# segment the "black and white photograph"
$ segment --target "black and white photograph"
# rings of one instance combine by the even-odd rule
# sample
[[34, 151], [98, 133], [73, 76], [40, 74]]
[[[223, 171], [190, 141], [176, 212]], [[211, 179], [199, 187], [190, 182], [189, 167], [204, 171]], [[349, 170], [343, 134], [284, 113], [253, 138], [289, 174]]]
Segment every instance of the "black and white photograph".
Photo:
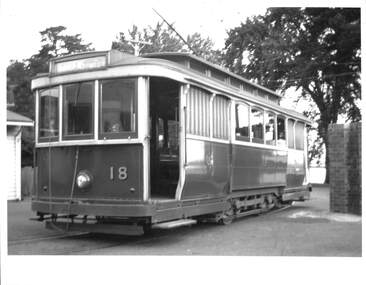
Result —
[[185, 1], [152, 0], [128, 1], [115, 0], [93, 1], [0, 0], [2, 50], [1, 57], [1, 89], [6, 96], [1, 96], [3, 134], [1, 143], [3, 156], [1, 203], [1, 284], [113, 284], [136, 283], [167, 284], [210, 283], [217, 284], [253, 282], [261, 284], [362, 283], [362, 270], [366, 265], [362, 251], [362, 117], [364, 113], [361, 91], [362, 42], [365, 36], [365, 3], [361, 1], [301, 1], [297, 4], [287, 1], [189, 0]]

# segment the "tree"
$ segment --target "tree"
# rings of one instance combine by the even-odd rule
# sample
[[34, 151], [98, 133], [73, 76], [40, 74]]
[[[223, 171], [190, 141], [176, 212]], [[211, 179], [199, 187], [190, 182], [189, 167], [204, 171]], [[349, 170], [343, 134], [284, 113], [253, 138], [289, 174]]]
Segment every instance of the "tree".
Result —
[[63, 35], [67, 27], [61, 26], [57, 26], [48, 28], [40, 32], [41, 36], [41, 40], [42, 46], [38, 53], [32, 56], [28, 60], [28, 70], [32, 76], [36, 75], [37, 73], [48, 72], [48, 66], [49, 60], [55, 57], [67, 55], [76, 53], [81, 52], [94, 50], [91, 47], [91, 43], [84, 44], [81, 38], [81, 34], [69, 35]]
[[318, 118], [318, 133], [326, 149], [326, 165], [328, 169], [328, 145], [327, 134], [329, 124], [337, 122], [339, 115], [344, 115], [350, 121], [357, 121], [361, 119], [359, 104], [361, 96], [360, 75], [360, 9], [350, 8], [270, 8], [264, 16], [255, 16], [228, 32], [224, 56], [226, 64], [230, 69], [269, 88], [283, 92], [293, 87], [301, 91], [302, 96], [308, 96], [316, 105], [315, 114]]
[[[140, 50], [140, 54], [144, 54], [156, 52], [192, 52], [189, 48], [172, 29], [165, 28], [163, 23], [158, 22], [155, 27], [149, 26], [141, 31], [139, 31], [138, 27], [134, 25], [128, 32], [128, 37], [125, 33], [121, 32], [117, 38], [117, 41], [112, 42], [112, 49], [117, 49], [124, 52], [133, 54], [134, 50], [132, 46], [129, 42], [129, 39], [151, 43], [143, 46]], [[198, 32], [191, 35], [188, 35], [186, 41], [190, 47], [194, 50], [195, 54], [207, 60], [217, 64], [221, 63], [221, 52], [213, 48], [214, 45], [210, 38], [203, 38]]]
[[[66, 55], [78, 52], [91, 50], [91, 44], [82, 44], [81, 34], [69, 35], [65, 35], [63, 34], [66, 28], [62, 26], [51, 27], [40, 32], [41, 36], [41, 48], [37, 54], [33, 55], [28, 59], [21, 61], [11, 61], [11, 62], [7, 69], [7, 93], [13, 96], [14, 100], [14, 106], [12, 110], [28, 117], [34, 119], [34, 97], [31, 91], [31, 78], [35, 76], [37, 73], [48, 72], [48, 63], [50, 59], [59, 56]], [[33, 158], [33, 149], [34, 133], [27, 130], [23, 132], [22, 141], [22, 152], [23, 158], [31, 163]]]

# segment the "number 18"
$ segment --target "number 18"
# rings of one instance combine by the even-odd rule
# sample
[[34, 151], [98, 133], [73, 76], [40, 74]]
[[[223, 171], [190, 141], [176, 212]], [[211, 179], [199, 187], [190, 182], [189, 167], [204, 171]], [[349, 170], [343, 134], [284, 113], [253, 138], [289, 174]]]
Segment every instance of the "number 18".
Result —
[[[126, 180], [128, 176], [127, 171], [127, 167], [123, 166], [122, 166], [118, 168], [118, 179], [121, 180]], [[114, 166], [110, 166], [110, 180], [114, 180]]]

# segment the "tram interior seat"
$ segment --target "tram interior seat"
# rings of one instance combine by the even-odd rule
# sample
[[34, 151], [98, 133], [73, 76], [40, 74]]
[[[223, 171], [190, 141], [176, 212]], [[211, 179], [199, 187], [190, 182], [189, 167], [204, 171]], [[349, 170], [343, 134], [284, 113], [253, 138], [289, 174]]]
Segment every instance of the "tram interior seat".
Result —
[[179, 84], [175, 81], [163, 78], [150, 78], [150, 138], [150, 165], [151, 199], [174, 199], [179, 178]]

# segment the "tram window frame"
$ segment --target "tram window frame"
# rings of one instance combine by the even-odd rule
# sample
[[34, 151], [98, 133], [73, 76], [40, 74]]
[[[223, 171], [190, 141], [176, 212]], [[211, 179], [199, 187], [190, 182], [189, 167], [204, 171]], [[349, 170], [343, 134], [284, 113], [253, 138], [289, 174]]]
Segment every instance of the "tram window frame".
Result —
[[[94, 121], [95, 113], [94, 115], [95, 103], [95, 81], [83, 81], [79, 82], [76, 82], [62, 85], [62, 139], [65, 140], [79, 140], [94, 139], [94, 132], [95, 128]], [[66, 95], [66, 90], [68, 86], [76, 85], [80, 85], [80, 89], [82, 85], [83, 84], [90, 84], [92, 88], [91, 95], [90, 93], [90, 98], [91, 108], [90, 106], [91, 113], [90, 124], [91, 128], [90, 133], [82, 134], [67, 134], [68, 122], [68, 118], [66, 115], [66, 104], [67, 100]]]
[[[304, 123], [300, 121], [296, 121], [295, 128], [295, 148], [298, 150], [304, 150], [305, 140], [305, 133], [304, 135], [305, 127], [305, 123]], [[298, 125], [302, 125], [302, 127], [299, 131]]]
[[[295, 149], [295, 131], [294, 127], [296, 122], [296, 120], [290, 118], [287, 120], [287, 124], [288, 142], [288, 148]], [[291, 124], [289, 123], [292, 122]], [[290, 126], [291, 125], [293, 126]]]
[[[264, 134], [265, 144], [275, 146], [276, 144], [277, 133], [276, 129], [277, 121], [276, 114], [273, 112], [269, 111], [265, 111], [264, 114]], [[268, 116], [272, 116], [273, 120], [272, 127], [273, 128], [272, 135], [272, 139], [267, 139], [266, 137], [267, 133], [271, 133], [269, 132], [267, 132], [267, 125], [269, 125], [270, 119], [269, 119], [270, 117]]]
[[197, 86], [191, 86], [187, 95], [187, 99], [186, 128], [187, 135], [200, 136], [198, 137], [210, 138], [212, 133], [211, 124], [212, 120], [211, 107], [211, 101], [213, 94], [207, 90]]
[[[287, 146], [287, 136], [286, 121], [286, 117], [283, 115], [277, 115], [276, 127], [277, 131], [277, 146], [283, 146], [283, 147]], [[280, 128], [280, 120], [284, 121]]]
[[[41, 142], [52, 142], [57, 141], [59, 140], [60, 132], [59, 112], [60, 98], [60, 86], [51, 86], [51, 87], [38, 90], [38, 135], [38, 141]], [[48, 92], [53, 90], [57, 90], [56, 110], [55, 121], [56, 121], [55, 125], [55, 129], [53, 129], [53, 131], [57, 131], [57, 135], [51, 136], [41, 136], [42, 116], [42, 102], [41, 104], [42, 98], [42, 92]], [[51, 122], [51, 119], [49, 115], [48, 117], [48, 121]], [[45, 97], [48, 95], [44, 95]]]
[[[241, 103], [235, 103], [235, 139], [241, 141], [245, 141], [249, 142], [250, 140], [250, 133], [251, 129], [250, 120], [250, 106], [247, 104], [239, 102]], [[239, 111], [238, 107], [246, 107], [247, 115], [247, 137], [246, 135], [242, 135], [240, 131], [238, 132], [239, 129], [242, 129], [238, 126], [239, 122], [239, 114], [241, 114], [240, 109]]]
[[[212, 99], [212, 105], [211, 103], [212, 113], [212, 138], [215, 139], [224, 140], [228, 140], [229, 138], [229, 113], [230, 99], [225, 96], [220, 94], [216, 94]], [[218, 100], [221, 100], [221, 103], [218, 102]]]
[[[251, 106], [250, 111], [250, 134], [251, 140], [253, 143], [257, 143], [264, 144], [264, 111], [262, 108], [255, 106]], [[253, 125], [254, 119], [253, 121], [254, 115], [253, 111], [255, 111], [255, 110], [261, 113], [261, 123], [255, 125]], [[261, 124], [261, 132], [255, 132], [254, 131], [253, 127]], [[261, 137], [254, 136], [256, 135], [254, 134], [259, 134], [260, 133], [261, 135]]]
[[[99, 116], [98, 121], [99, 130], [98, 131], [98, 139], [115, 139], [138, 138], [138, 106], [137, 102], [138, 98], [138, 77], [119, 77], [117, 78], [108, 78], [101, 80], [99, 80], [98, 84], [99, 96], [98, 100], [99, 104], [98, 109]], [[102, 86], [103, 82], [119, 81], [117, 80], [133, 80], [134, 82], [133, 108], [134, 113], [134, 129], [130, 131], [108, 132], [104, 132], [102, 124], [103, 124], [103, 97]]]

